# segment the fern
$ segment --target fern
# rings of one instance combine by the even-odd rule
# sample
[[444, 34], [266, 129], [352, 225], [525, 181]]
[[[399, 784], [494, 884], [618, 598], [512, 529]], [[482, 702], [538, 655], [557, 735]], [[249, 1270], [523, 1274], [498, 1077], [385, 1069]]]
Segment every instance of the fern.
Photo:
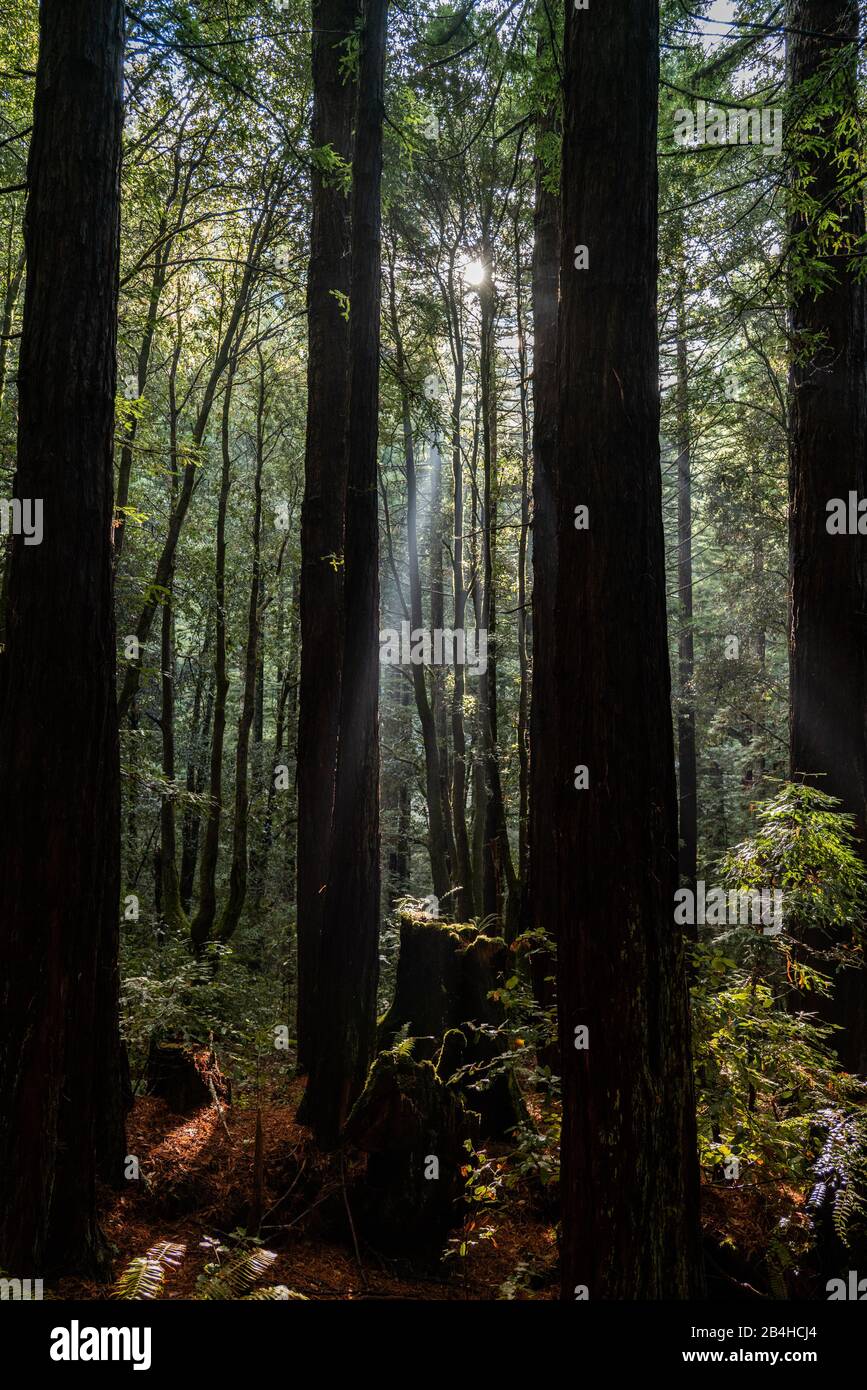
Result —
[[218, 1300], [241, 1299], [247, 1295], [253, 1286], [266, 1272], [277, 1257], [274, 1252], [261, 1249], [239, 1252], [214, 1273], [201, 1276], [198, 1282], [199, 1297], [208, 1301]]
[[158, 1298], [163, 1291], [167, 1269], [179, 1267], [185, 1253], [186, 1246], [167, 1242], [160, 1242], [149, 1249], [144, 1256], [132, 1259], [120, 1276], [113, 1291], [113, 1298], [132, 1301], [151, 1300]]

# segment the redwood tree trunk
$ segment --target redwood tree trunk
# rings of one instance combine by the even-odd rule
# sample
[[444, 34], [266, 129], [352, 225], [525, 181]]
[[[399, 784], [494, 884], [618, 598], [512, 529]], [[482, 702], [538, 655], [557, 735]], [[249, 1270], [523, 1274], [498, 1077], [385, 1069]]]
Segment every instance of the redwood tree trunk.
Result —
[[[828, 103], [830, 113], [808, 131], [807, 148], [796, 153], [818, 210], [808, 216], [795, 210], [790, 228], [796, 243], [793, 264], [808, 256], [827, 278], [820, 294], [811, 285], [795, 289], [790, 323], [795, 357], [790, 379], [791, 766], [793, 776], [802, 774], [854, 815], [863, 856], [867, 853], [867, 575], [863, 536], [828, 534], [826, 504], [835, 497], [847, 502], [850, 490], [867, 497], [867, 321], [864, 280], [855, 277], [863, 247], [857, 241], [851, 261], [845, 247], [837, 254], [815, 229], [820, 214], [841, 219], [833, 238], [864, 237], [863, 191], [836, 164], [834, 127], [842, 114], [856, 110], [856, 41], [858, 37], [857, 0], [790, 0], [789, 75], [799, 111]], [[861, 971], [838, 971], [834, 995], [828, 1000], [811, 995], [809, 1006], [844, 1029], [835, 1042], [846, 1069], [867, 1072], [867, 982]], [[824, 149], [815, 145], [817, 132], [829, 142]], [[836, 74], [832, 81], [824, 67], [832, 60]], [[839, 51], [852, 44], [851, 58]]]
[[[558, 1001], [563, 1068], [562, 1207], [562, 1297], [571, 1301], [583, 1287], [591, 1299], [677, 1299], [695, 1295], [701, 1286], [696, 1138], [683, 940], [672, 922], [677, 873], [677, 818], [665, 604], [665, 564], [661, 508], [656, 292], [658, 0], [625, 0], [566, 14], [560, 318], [558, 327], [557, 572], [554, 622], [538, 635], [554, 647], [556, 750], [545, 759], [556, 775], [554, 892], [558, 930]], [[589, 269], [576, 269], [576, 243], [589, 248]], [[589, 768], [588, 789], [575, 789], [575, 765]], [[589, 529], [575, 528], [577, 506], [589, 507]]]
[[321, 1146], [335, 1144], [351, 1105], [363, 1087], [375, 1044], [375, 1012], [378, 975], [380, 893], [378, 699], [379, 677], [379, 572], [377, 458], [380, 334], [382, 124], [387, 0], [367, 0], [361, 46], [353, 175], [351, 312], [350, 317], [351, 403], [345, 561], [345, 633], [340, 712], [340, 738], [328, 883], [323, 899], [319, 975], [321, 983], [316, 1042], [308, 1086], [306, 1116]]
[[95, 1189], [98, 1151], [116, 1178], [123, 1154], [120, 1041], [117, 1026], [117, 958], [120, 878], [119, 779], [111, 541], [124, 11], [121, 0], [43, 0], [25, 229], [28, 266], [19, 371], [18, 497], [44, 501], [44, 539], [39, 546], [13, 542], [0, 723], [0, 1130], [0, 1264], [13, 1275], [40, 1275], [54, 1268], [105, 1273], [105, 1251], [97, 1223]]
[[[344, 306], [350, 292], [349, 203], [342, 184], [314, 171], [312, 177], [312, 223], [307, 298], [308, 326], [308, 399], [304, 494], [301, 527], [301, 581], [300, 602], [301, 658], [297, 762], [298, 810], [297, 855], [298, 1011], [298, 1068], [307, 1070], [311, 1061], [311, 1038], [316, 1022], [318, 950], [322, 891], [328, 872], [339, 720], [344, 538], [348, 422], [349, 332]], [[330, 146], [344, 161], [350, 157], [354, 86], [340, 71], [343, 42], [353, 34], [357, 11], [354, 0], [313, 0], [313, 91], [312, 146]]]

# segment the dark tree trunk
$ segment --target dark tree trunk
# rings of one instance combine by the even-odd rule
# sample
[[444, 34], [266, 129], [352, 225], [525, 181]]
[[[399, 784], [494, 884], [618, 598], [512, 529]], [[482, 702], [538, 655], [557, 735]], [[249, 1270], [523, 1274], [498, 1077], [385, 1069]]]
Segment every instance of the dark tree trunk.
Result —
[[[552, 874], [546, 870], [553, 850], [554, 798], [558, 773], [555, 761], [557, 755], [556, 710], [552, 648], [548, 637], [553, 631], [556, 572], [556, 466], [555, 451], [559, 397], [557, 371], [557, 324], [560, 248], [558, 197], [546, 186], [543, 161], [537, 153], [532, 281], [533, 315], [533, 399], [532, 636], [533, 670], [530, 717], [529, 822], [529, 881], [522, 900], [527, 909], [524, 925], [538, 934], [529, 962], [534, 994], [541, 1007], [550, 1008], [554, 1001], [555, 960], [545, 941], [555, 937], [556, 924]], [[548, 110], [540, 123], [540, 139], [555, 129], [553, 110]], [[552, 61], [541, 36], [537, 52], [539, 61]]]
[[328, 983], [327, 1006], [319, 1009], [317, 1040], [308, 1084], [307, 1117], [321, 1146], [334, 1145], [351, 1106], [362, 1089], [374, 1049], [380, 914], [378, 693], [379, 681], [379, 565], [377, 464], [380, 329], [382, 132], [387, 0], [367, 0], [361, 44], [352, 192], [352, 266], [350, 332], [350, 422], [345, 558], [345, 642], [341, 684], [340, 733], [329, 875], [322, 911], [319, 979]]
[[480, 362], [484, 473], [482, 527], [483, 575], [481, 627], [487, 632], [487, 663], [479, 678], [479, 705], [487, 787], [482, 904], [485, 915], [496, 916], [503, 924], [508, 937], [512, 939], [517, 928], [518, 888], [508, 835], [499, 761], [498, 718], [495, 560], [497, 539], [498, 479], [497, 397], [495, 375], [495, 296], [491, 247], [485, 238], [482, 255], [486, 275], [479, 289], [481, 316]]
[[19, 437], [15, 496], [44, 501], [44, 541], [31, 547], [13, 540], [0, 721], [0, 1105], [0, 1264], [13, 1275], [76, 1270], [105, 1274], [106, 1256], [96, 1217], [95, 1186], [98, 1157], [112, 1179], [119, 1175], [123, 1157], [122, 1057], [117, 1024], [117, 962], [120, 882], [119, 779], [111, 541], [124, 17], [121, 0], [43, 0], [25, 229], [28, 267], [19, 371]]
[[[162, 618], [161, 649], [161, 727], [164, 777], [169, 786], [161, 801], [160, 822], [161, 908], [166, 924], [176, 930], [189, 930], [189, 923], [181, 903], [181, 890], [177, 866], [175, 798], [173, 785], [175, 777], [175, 664], [173, 627], [174, 575], [172, 570], [167, 587]], [[176, 379], [182, 344], [181, 327], [179, 323], [169, 380], [171, 465], [171, 509], [175, 505], [177, 489], [177, 436], [178, 412], [176, 398]]]
[[[848, 504], [850, 490], [867, 497], [867, 321], [864, 280], [856, 273], [863, 253], [864, 218], [862, 189], [836, 160], [840, 138], [833, 131], [842, 114], [856, 113], [856, 42], [858, 38], [858, 7], [854, 0], [790, 0], [788, 71], [798, 110], [808, 114], [820, 103], [829, 110], [801, 139], [798, 125], [792, 136], [804, 183], [818, 210], [807, 216], [796, 208], [791, 223], [796, 274], [808, 257], [825, 278], [820, 292], [796, 279], [791, 316], [794, 359], [790, 380], [791, 767], [793, 776], [802, 776], [842, 802], [842, 809], [854, 815], [863, 856], [867, 856], [867, 573], [863, 536], [829, 534], [827, 503], [835, 497]], [[845, 1029], [835, 1042], [846, 1069], [867, 1073], [867, 985], [862, 971], [838, 970], [832, 998], [810, 997], [810, 1007]], [[818, 215], [839, 218], [831, 233], [817, 231]], [[816, 146], [817, 133], [828, 143]]]
[[[466, 813], [468, 777], [466, 733], [464, 716], [465, 674], [463, 666], [459, 664], [455, 666], [451, 724], [453, 750], [451, 803], [454, 828], [455, 857], [454, 874], [458, 890], [455, 896], [455, 912], [458, 920], [470, 920], [475, 914], [475, 899], [471, 856]], [[454, 348], [455, 391], [452, 406], [452, 451], [454, 530], [453, 557], [454, 631], [464, 630], [466, 621], [467, 591], [464, 570], [464, 489], [461, 435], [461, 411], [464, 373], [463, 344], [458, 317], [455, 311], [453, 336]], [[453, 268], [450, 268], [449, 303], [454, 304]]]
[[250, 740], [256, 708], [260, 615], [261, 529], [262, 509], [262, 477], [265, 444], [264, 433], [266, 397], [264, 360], [260, 352], [256, 428], [256, 463], [253, 483], [254, 497], [254, 512], [252, 528], [252, 571], [248, 607], [248, 619], [243, 688], [236, 743], [234, 816], [232, 851], [228, 897], [218, 923], [217, 935], [224, 941], [232, 937], [239, 923], [247, 894], [248, 866], [249, 771], [248, 760]]
[[[677, 817], [665, 603], [665, 566], [661, 506], [656, 298], [657, 226], [656, 137], [659, 33], [657, 0], [624, 0], [615, 7], [567, 10], [562, 181], [561, 301], [558, 331], [557, 574], [553, 629], [543, 609], [539, 642], [553, 644], [556, 749], [544, 759], [556, 774], [555, 913], [558, 929], [558, 1002], [563, 1070], [562, 1192], [563, 1196], [562, 1297], [571, 1301], [582, 1286], [592, 1299], [678, 1299], [701, 1290], [696, 1137], [683, 940], [672, 923], [677, 872]], [[589, 247], [589, 269], [576, 269], [576, 243]], [[576, 789], [575, 765], [589, 768], [589, 788]], [[589, 529], [575, 528], [578, 506], [589, 507]]]
[[[342, 650], [343, 558], [346, 493], [349, 372], [349, 330], [344, 313], [350, 290], [349, 204], [342, 184], [313, 170], [312, 181], [312, 224], [307, 296], [308, 328], [308, 398], [304, 501], [302, 506], [300, 616], [301, 642], [300, 697], [297, 751], [298, 822], [297, 849], [298, 1013], [298, 1069], [307, 1071], [312, 1061], [311, 1042], [316, 1025], [318, 957], [322, 893], [328, 874], [340, 703], [340, 663]], [[330, 146], [344, 162], [350, 158], [354, 87], [340, 72], [343, 44], [353, 35], [357, 12], [354, 0], [313, 0], [313, 111], [311, 141], [314, 147]]]
[[[695, 890], [697, 871], [698, 800], [695, 719], [692, 688], [694, 661], [692, 563], [691, 448], [689, 417], [688, 366], [683, 286], [681, 282], [677, 294], [677, 381], [676, 385], [678, 533], [678, 692], [679, 702], [678, 721], [679, 873], [682, 886]], [[697, 932], [694, 927], [691, 934], [697, 940]]]
[[228, 374], [223, 403], [221, 433], [222, 467], [215, 544], [215, 611], [214, 704], [209, 783], [209, 799], [199, 871], [199, 891], [197, 911], [191, 922], [191, 939], [196, 950], [202, 950], [212, 934], [217, 912], [216, 881], [222, 813], [223, 755], [229, 682], [227, 664], [226, 562], [226, 521], [231, 482], [230, 413], [237, 359], [233, 359]]
[[[207, 747], [214, 702], [214, 680], [213, 667], [207, 672], [211, 642], [211, 616], [209, 611], [198, 665], [193, 702], [186, 776], [186, 789], [188, 793], [200, 794], [204, 785], [204, 760]], [[197, 806], [188, 806], [184, 814], [182, 828], [182, 848], [180, 878], [180, 894], [183, 910], [189, 914], [194, 888], [201, 822], [201, 815]]]

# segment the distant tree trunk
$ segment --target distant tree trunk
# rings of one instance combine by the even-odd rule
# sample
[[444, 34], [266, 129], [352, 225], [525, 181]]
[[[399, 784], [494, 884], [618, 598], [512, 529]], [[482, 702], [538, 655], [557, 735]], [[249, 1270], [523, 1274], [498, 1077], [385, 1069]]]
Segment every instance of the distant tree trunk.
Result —
[[495, 374], [495, 298], [492, 249], [485, 239], [482, 255], [486, 271], [479, 292], [481, 311], [480, 364], [484, 471], [482, 529], [483, 576], [482, 599], [482, 627], [487, 635], [487, 668], [479, 674], [479, 694], [482, 737], [487, 785], [487, 807], [483, 867], [483, 908], [485, 915], [495, 916], [502, 922], [507, 941], [513, 939], [517, 928], [518, 889], [507, 829], [499, 760], [497, 670], [497, 604], [495, 573], [498, 515], [498, 461], [497, 398]]
[[[161, 727], [164, 777], [169, 786], [162, 796], [160, 810], [160, 881], [162, 914], [167, 925], [176, 930], [189, 930], [189, 925], [182, 905], [176, 853], [175, 778], [175, 659], [173, 634], [174, 612], [174, 568], [169, 575], [162, 616], [161, 651]], [[178, 332], [169, 377], [169, 398], [171, 465], [170, 510], [174, 508], [178, 483], [178, 470], [176, 378], [182, 347], [182, 335], [179, 310]]]
[[233, 842], [228, 897], [219, 921], [217, 935], [224, 941], [231, 938], [239, 923], [247, 892], [248, 866], [249, 770], [248, 763], [250, 739], [256, 708], [256, 698], [260, 619], [261, 522], [262, 514], [262, 477], [265, 445], [264, 434], [266, 401], [265, 388], [265, 363], [260, 351], [256, 427], [256, 460], [253, 486], [254, 496], [254, 512], [252, 530], [252, 571], [249, 596], [247, 637], [244, 670], [244, 680], [236, 743]]
[[[793, 776], [805, 776], [855, 817], [862, 856], [867, 856], [867, 577], [862, 535], [829, 533], [827, 503], [836, 498], [848, 504], [850, 491], [867, 497], [867, 319], [864, 281], [858, 272], [864, 232], [863, 191], [850, 177], [850, 165], [836, 162], [843, 144], [855, 161], [855, 136], [834, 134], [839, 118], [851, 115], [857, 124], [857, 66], [858, 6], [855, 0], [791, 0], [788, 16], [788, 71], [798, 110], [828, 107], [795, 153], [814, 212], [806, 214], [796, 206], [791, 223], [796, 279], [790, 325], [795, 355], [790, 377], [791, 768]], [[846, 1069], [867, 1073], [867, 985], [861, 971], [839, 970], [831, 999], [810, 995], [810, 1007], [844, 1028], [835, 1043]], [[833, 220], [833, 231], [818, 229], [818, 216]], [[805, 284], [799, 274], [809, 257], [811, 283]], [[824, 278], [818, 294], [814, 286], [817, 272]], [[852, 945], [848, 934], [838, 944]]]
[[[554, 1004], [554, 953], [545, 946], [545, 937], [553, 941], [556, 933], [553, 875], [546, 869], [552, 853], [558, 751], [553, 656], [548, 635], [553, 632], [556, 573], [557, 476], [555, 452], [559, 393], [557, 370], [557, 319], [560, 251], [559, 200], [546, 184], [546, 168], [536, 152], [534, 236], [532, 271], [533, 323], [533, 402], [532, 635], [533, 669], [530, 717], [529, 852], [529, 882], [522, 901], [527, 909], [524, 925], [540, 934], [529, 961], [536, 1002], [546, 1008]], [[540, 120], [539, 139], [546, 137], [555, 129], [555, 114], [550, 108]], [[540, 35], [537, 58], [550, 60], [545, 40]]]
[[[464, 374], [463, 337], [454, 282], [455, 268], [453, 255], [450, 260], [446, 293], [446, 305], [449, 317], [454, 379], [451, 420], [454, 528], [453, 557], [453, 625], [455, 631], [465, 630], [467, 591], [464, 570], [464, 492], [461, 426]], [[453, 876], [457, 885], [455, 897], [455, 914], [458, 921], [470, 921], [475, 914], [475, 898], [466, 811], [467, 793], [467, 752], [464, 716], [465, 668], [458, 664], [455, 668], [451, 723], [453, 749], [451, 803], [454, 828], [455, 859]]]
[[[425, 666], [414, 662], [410, 669], [425, 758], [425, 789], [428, 812], [428, 837], [433, 893], [443, 899], [451, 886], [450, 881], [442, 786], [441, 749], [432, 702], [428, 695]], [[397, 307], [394, 265], [389, 263], [389, 308], [397, 374], [400, 384], [405, 469], [407, 489], [407, 547], [410, 595], [410, 623], [413, 631], [423, 629], [424, 621], [418, 538], [418, 486], [409, 392], [406, 382], [406, 366]]]
[[352, 1103], [363, 1087], [375, 1044], [380, 908], [378, 699], [379, 673], [379, 565], [377, 463], [380, 331], [382, 130], [387, 0], [367, 0], [361, 41], [352, 194], [352, 266], [350, 332], [350, 428], [346, 536], [345, 641], [341, 688], [340, 731], [330, 863], [321, 926], [320, 980], [328, 982], [328, 1005], [319, 1010], [316, 1050], [309, 1078], [306, 1113], [320, 1146], [335, 1145]]
[[[160, 812], [161, 828], [160, 849], [162, 913], [167, 925], [176, 929], [186, 927], [186, 915], [182, 909], [176, 850], [176, 828], [174, 790], [172, 786], [162, 794]], [[161, 681], [162, 699], [161, 722], [163, 758], [162, 771], [167, 782], [173, 784], [175, 777], [174, 697], [175, 665], [173, 637], [173, 603], [171, 589], [165, 600], [162, 618], [161, 653]]]
[[17, 304], [25, 266], [25, 251], [22, 249], [12, 270], [7, 286], [0, 317], [0, 407], [2, 407], [6, 377], [6, 362], [14, 312]]
[[[430, 579], [430, 605], [432, 638], [445, 627], [444, 576], [442, 553], [443, 546], [442, 487], [442, 462], [437, 433], [429, 447], [430, 486], [429, 503]], [[445, 670], [434, 662], [431, 668], [431, 701], [438, 751], [440, 803], [449, 883], [453, 883], [453, 867], [456, 861], [456, 851], [450, 802], [450, 778], [447, 712], [445, 698]]]
[[201, 950], [211, 936], [217, 913], [216, 882], [222, 812], [223, 757], [229, 682], [227, 666], [226, 559], [226, 521], [231, 483], [230, 414], [237, 359], [233, 358], [230, 364], [223, 400], [221, 434], [222, 466], [215, 541], [215, 616], [214, 703], [210, 764], [209, 793], [204, 840], [200, 857], [198, 907], [191, 923], [191, 939], [196, 950]]
[[[298, 1009], [297, 1026], [299, 1070], [309, 1069], [317, 1008], [317, 975], [322, 893], [328, 874], [340, 703], [340, 666], [343, 637], [343, 560], [346, 493], [349, 368], [349, 330], [345, 315], [350, 289], [349, 204], [341, 182], [312, 170], [312, 220], [307, 293], [308, 331], [308, 390], [304, 501], [302, 510], [300, 615], [301, 637], [300, 701], [297, 752], [298, 816], [297, 853]], [[313, 109], [311, 143], [315, 149], [329, 146], [344, 162], [350, 158], [354, 86], [340, 71], [344, 46], [355, 32], [356, 0], [313, 0]]]
[[[678, 717], [679, 873], [682, 885], [695, 891], [697, 871], [697, 773], [695, 715], [692, 686], [694, 664], [692, 554], [691, 455], [688, 366], [683, 280], [677, 288], [677, 379], [676, 383], [678, 523], [678, 685], [679, 707]], [[690, 932], [692, 939], [697, 939], [697, 928]]]
[[519, 396], [521, 423], [521, 496], [517, 583], [517, 636], [520, 686], [519, 690], [517, 736], [519, 769], [518, 858], [518, 876], [522, 907], [528, 883], [529, 845], [529, 716], [530, 681], [529, 658], [529, 624], [527, 584], [527, 566], [530, 517], [529, 475], [531, 454], [526, 340], [524, 322], [524, 298], [520, 225], [520, 209], [516, 209], [514, 225], [514, 246], [516, 270], [516, 322], [518, 345]]
[[[677, 817], [665, 604], [665, 565], [661, 505], [656, 297], [657, 229], [656, 143], [659, 42], [657, 0], [621, 0], [620, 5], [566, 12], [560, 317], [558, 326], [557, 571], [554, 623], [543, 609], [539, 641], [554, 646], [557, 745], [543, 759], [557, 773], [554, 823], [555, 915], [558, 926], [558, 1002], [563, 1070], [562, 1196], [562, 1297], [572, 1302], [581, 1287], [594, 1299], [683, 1299], [701, 1290], [697, 1149], [683, 940], [672, 922], [677, 872]], [[578, 242], [589, 250], [589, 270], [575, 265]], [[576, 764], [588, 768], [588, 789], [576, 788]], [[578, 506], [590, 509], [587, 529], [576, 527]]]
[[[208, 672], [212, 634], [212, 615], [209, 609], [196, 677], [191, 718], [186, 774], [186, 791], [191, 794], [201, 794], [204, 784], [204, 759], [209, 737], [214, 701], [214, 676], [212, 664]], [[182, 825], [182, 845], [180, 879], [181, 902], [185, 912], [189, 913], [194, 889], [201, 822], [201, 813], [197, 805], [188, 805], [185, 810]]]
[[113, 1180], [119, 1179], [124, 1154], [122, 1060], [117, 1014], [120, 865], [120, 800], [111, 543], [124, 13], [120, 0], [42, 0], [25, 231], [28, 267], [18, 376], [19, 424], [15, 496], [43, 501], [45, 538], [39, 545], [13, 539], [7, 641], [0, 682], [0, 1110], [0, 1265], [13, 1276], [79, 1271], [102, 1276], [109, 1270], [96, 1212], [96, 1160]]

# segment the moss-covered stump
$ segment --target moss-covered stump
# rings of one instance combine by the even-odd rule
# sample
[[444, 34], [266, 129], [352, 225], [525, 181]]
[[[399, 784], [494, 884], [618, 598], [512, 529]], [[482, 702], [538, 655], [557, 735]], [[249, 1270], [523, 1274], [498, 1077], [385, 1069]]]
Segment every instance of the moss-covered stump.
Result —
[[459, 1094], [442, 1083], [431, 1061], [414, 1059], [403, 1048], [379, 1054], [373, 1063], [364, 1090], [352, 1110], [342, 1134], [345, 1141], [368, 1155], [366, 1181], [352, 1196], [353, 1215], [364, 1234], [376, 1248], [439, 1257], [447, 1235], [458, 1220], [463, 1187], [461, 1168], [466, 1161], [465, 1140], [474, 1136], [478, 1117], [467, 1111]]
[[153, 1039], [150, 1046], [147, 1067], [147, 1092], [164, 1100], [170, 1109], [180, 1114], [186, 1114], [214, 1102], [214, 1096], [222, 1104], [231, 1104], [231, 1086], [229, 1081], [220, 1071], [213, 1053], [206, 1047], [198, 1048], [188, 1043]]
[[[480, 1027], [496, 1028], [504, 1022], [504, 1009], [490, 994], [496, 990], [509, 963], [508, 947], [502, 938], [488, 935], [472, 924], [459, 925], [402, 914], [400, 921], [400, 943], [394, 1000], [380, 1023], [378, 1044], [381, 1049], [389, 1048], [404, 1027], [415, 1040], [414, 1056], [435, 1061], [440, 1078], [446, 1081], [460, 1068], [470, 1066], [480, 1077], [486, 1064], [506, 1050], [505, 1038], [487, 1035]], [[485, 1090], [468, 1089], [474, 1077], [471, 1072], [460, 1081], [468, 1107], [480, 1114], [482, 1135], [501, 1138], [520, 1122], [523, 1112], [514, 1082], [506, 1074], [497, 1075]]]

